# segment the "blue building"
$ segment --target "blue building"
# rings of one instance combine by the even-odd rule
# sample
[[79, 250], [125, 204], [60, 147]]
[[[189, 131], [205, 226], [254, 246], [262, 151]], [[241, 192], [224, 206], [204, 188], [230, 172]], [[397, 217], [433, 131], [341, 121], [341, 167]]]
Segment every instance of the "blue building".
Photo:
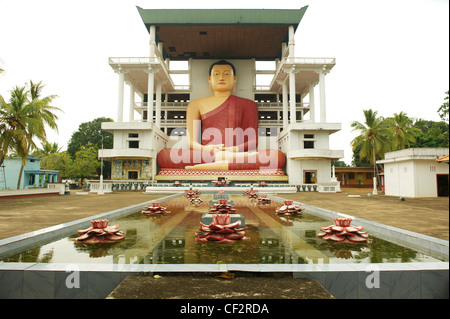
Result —
[[[45, 183], [51, 183], [58, 182], [58, 171], [50, 170], [45, 170], [40, 168], [40, 163], [42, 159], [38, 158], [28, 157], [22, 174], [20, 189], [26, 189], [40, 187], [45, 187]], [[4, 174], [2, 169], [0, 169], [0, 189], [17, 189], [17, 184], [21, 167], [21, 158], [6, 158], [3, 164], [4, 166]]]

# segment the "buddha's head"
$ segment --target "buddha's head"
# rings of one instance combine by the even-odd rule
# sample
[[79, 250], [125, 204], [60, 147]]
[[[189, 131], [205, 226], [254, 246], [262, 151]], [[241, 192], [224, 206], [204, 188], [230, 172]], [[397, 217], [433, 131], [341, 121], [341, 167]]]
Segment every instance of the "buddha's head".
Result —
[[235, 87], [237, 80], [236, 71], [234, 65], [224, 60], [221, 60], [211, 65], [209, 71], [209, 75], [208, 79], [211, 91], [212, 90], [215, 92], [228, 92], [235, 91]]

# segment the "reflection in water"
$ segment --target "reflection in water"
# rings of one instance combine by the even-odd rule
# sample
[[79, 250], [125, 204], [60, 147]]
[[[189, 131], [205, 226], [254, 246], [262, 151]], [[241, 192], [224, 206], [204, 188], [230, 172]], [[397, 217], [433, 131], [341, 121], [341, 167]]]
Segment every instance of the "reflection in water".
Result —
[[[23, 252], [14, 256], [0, 259], [7, 262], [100, 263], [152, 264], [214, 264], [218, 263], [251, 264], [264, 263], [268, 264], [371, 263], [424, 261], [438, 261], [433, 258], [372, 236], [373, 242], [347, 244], [324, 241], [316, 236], [320, 228], [329, 225], [330, 221], [310, 214], [305, 210], [299, 215], [286, 216], [277, 214], [275, 210], [283, 205], [274, 201], [262, 205], [258, 201], [241, 195], [223, 194], [202, 194], [203, 203], [199, 205], [191, 205], [188, 198], [182, 196], [163, 203], [172, 214], [164, 215], [143, 215], [140, 211], [110, 222], [118, 225], [125, 234], [125, 239], [116, 243], [87, 245], [73, 242], [75, 234]], [[232, 244], [218, 244], [214, 242], [199, 243], [195, 241], [195, 235], [198, 231], [202, 214], [208, 213], [210, 201], [215, 202], [225, 198], [232, 202], [237, 213], [244, 215], [245, 219], [247, 241], [238, 241]]]

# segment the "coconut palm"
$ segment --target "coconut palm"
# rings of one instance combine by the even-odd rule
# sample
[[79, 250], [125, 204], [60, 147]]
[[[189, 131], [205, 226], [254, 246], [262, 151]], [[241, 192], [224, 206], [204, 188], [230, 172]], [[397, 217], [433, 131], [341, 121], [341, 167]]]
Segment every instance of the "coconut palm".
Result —
[[45, 157], [51, 154], [58, 153], [61, 151], [61, 147], [56, 143], [57, 142], [51, 143], [45, 140], [43, 141], [41, 141], [42, 147], [42, 149], [38, 149], [33, 152], [32, 156], [36, 157], [41, 158]]
[[382, 117], [377, 117], [377, 111], [370, 110], [364, 110], [365, 123], [361, 123], [357, 121], [351, 122], [351, 127], [353, 127], [353, 131], [359, 132], [359, 135], [353, 139], [351, 144], [354, 151], [359, 145], [361, 148], [359, 155], [361, 159], [366, 159], [373, 165], [375, 160], [383, 157], [385, 152], [390, 151], [390, 136], [392, 136], [392, 128], [389, 127], [389, 123]]
[[18, 154], [22, 161], [22, 165], [18, 182], [18, 189], [20, 188], [21, 176], [28, 156], [31, 150], [35, 149], [36, 145], [33, 140], [35, 137], [41, 140], [46, 140], [46, 134], [45, 125], [57, 131], [57, 126], [56, 121], [58, 118], [53, 111], [60, 111], [59, 108], [51, 106], [50, 104], [56, 96], [53, 95], [42, 98], [40, 97], [43, 86], [41, 82], [35, 84], [30, 80], [30, 91], [23, 87], [15, 87], [11, 92], [11, 97], [8, 104], [4, 99], [0, 99], [0, 131], [1, 135], [0, 142], [0, 165], [1, 165], [8, 150], [13, 150]]
[[415, 143], [416, 141], [413, 135], [421, 131], [420, 129], [413, 127], [413, 119], [409, 118], [406, 113], [402, 112], [398, 113], [394, 113], [394, 117], [388, 119], [394, 130], [392, 141], [392, 151], [399, 150], [407, 148], [406, 147], [410, 148], [410, 143]]

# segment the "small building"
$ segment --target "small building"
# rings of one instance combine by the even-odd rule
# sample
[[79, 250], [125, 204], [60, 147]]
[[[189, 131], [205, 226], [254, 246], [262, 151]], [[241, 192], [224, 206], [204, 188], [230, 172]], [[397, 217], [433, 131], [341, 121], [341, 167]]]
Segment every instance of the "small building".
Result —
[[337, 179], [340, 183], [340, 187], [368, 187], [373, 188], [373, 175], [374, 167], [335, 167], [335, 174]]
[[[40, 168], [40, 163], [42, 159], [38, 158], [28, 157], [24, 168], [22, 174], [20, 189], [27, 189], [31, 188], [44, 187], [46, 183], [54, 183], [58, 181], [58, 171], [52, 170], [45, 170]], [[17, 185], [22, 163], [20, 158], [12, 157], [14, 158], [5, 158], [4, 164], [4, 175], [2, 170], [0, 170], [1, 178], [0, 189], [17, 189]]]
[[412, 197], [428, 197], [449, 196], [449, 166], [447, 162], [438, 162], [437, 160], [448, 154], [449, 148], [411, 148], [403, 150], [391, 152], [385, 154], [385, 159], [376, 162], [380, 164], [384, 164], [385, 190], [385, 195]]

